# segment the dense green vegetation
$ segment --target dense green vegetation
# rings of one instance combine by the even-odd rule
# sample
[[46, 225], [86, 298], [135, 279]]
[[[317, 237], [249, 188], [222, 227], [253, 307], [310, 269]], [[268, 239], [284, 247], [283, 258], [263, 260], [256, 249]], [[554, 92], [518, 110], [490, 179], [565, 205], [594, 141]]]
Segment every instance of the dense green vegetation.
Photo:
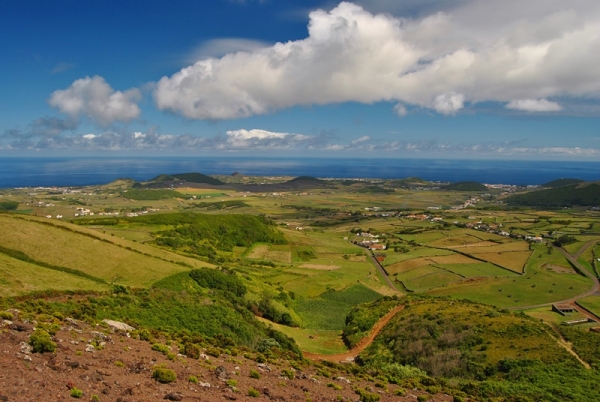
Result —
[[552, 181], [542, 184], [541, 187], [551, 188], [564, 187], [562, 186], [577, 184], [584, 183], [585, 181], [580, 179], [566, 178], [562, 178], [560, 179], [552, 180]]
[[397, 297], [386, 297], [376, 301], [359, 305], [355, 307], [346, 315], [345, 326], [342, 333], [342, 339], [348, 348], [354, 347], [361, 339], [365, 337], [377, 321], [387, 313], [394, 307], [399, 304]]
[[122, 194], [123, 197], [134, 200], [162, 200], [172, 198], [184, 198], [185, 195], [176, 191], [172, 190], [143, 189], [136, 189], [132, 188], [125, 191]]
[[346, 316], [352, 308], [362, 303], [374, 301], [382, 297], [380, 294], [369, 289], [363, 285], [357, 284], [349, 287], [341, 291], [335, 291], [331, 289], [314, 298], [297, 298], [293, 305], [294, 309], [302, 319], [305, 327], [308, 328], [334, 330], [340, 330], [344, 328]]
[[[381, 333], [376, 340], [360, 357], [361, 364], [385, 373], [391, 364], [408, 365], [422, 369], [432, 376], [458, 379], [458, 387], [464, 392], [477, 398], [522, 401], [572, 401], [597, 400], [600, 396], [600, 389], [594, 385], [600, 377], [597, 371], [587, 370], [559, 345], [547, 326], [521, 313], [516, 314], [469, 302], [442, 300], [417, 300], [409, 298], [405, 309], [397, 315]], [[590, 353], [589, 360], [596, 364], [598, 356], [597, 347], [600, 341], [600, 335], [589, 332], [581, 338], [574, 328], [560, 328], [569, 340], [580, 339], [575, 346], [577, 351]]]
[[0, 201], [0, 211], [13, 211], [17, 209], [19, 204], [19, 202], [15, 201]]
[[576, 184], [518, 194], [506, 198], [506, 202], [510, 205], [554, 208], [561, 207], [584, 206], [596, 206], [600, 205], [600, 184], [596, 183], [584, 183], [582, 184]]
[[243, 246], [248, 247], [257, 242], [280, 244], [286, 244], [284, 236], [274, 228], [273, 224], [263, 217], [247, 215], [212, 215], [190, 214], [165, 214], [140, 217], [139, 220], [149, 224], [158, 225], [169, 225], [173, 228], [157, 232], [155, 241], [157, 245], [169, 247], [173, 249], [213, 259], [217, 256], [216, 250], [230, 251], [237, 246]]
[[234, 272], [230, 272], [226, 273], [218, 270], [206, 268], [200, 269], [189, 271], [189, 276], [200, 286], [205, 288], [216, 289], [231, 293], [238, 297], [242, 297], [246, 292], [246, 287], [237, 277]]
[[453, 191], [486, 191], [488, 190], [486, 186], [480, 183], [471, 181], [467, 181], [465, 182], [457, 182], [449, 184], [443, 187], [443, 189]]

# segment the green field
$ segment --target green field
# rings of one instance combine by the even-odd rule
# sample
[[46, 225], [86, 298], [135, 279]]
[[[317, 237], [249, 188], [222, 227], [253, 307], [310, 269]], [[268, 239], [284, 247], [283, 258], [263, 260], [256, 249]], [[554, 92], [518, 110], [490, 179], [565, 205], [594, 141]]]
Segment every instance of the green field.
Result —
[[600, 316], [600, 296], [594, 296], [589, 296], [578, 301], [578, 305], [579, 304], [593, 313], [598, 316]]
[[[67, 230], [57, 227], [32, 221], [20, 220], [5, 216], [0, 216], [0, 224], [4, 228], [0, 233], [0, 243], [4, 247], [21, 252], [34, 260], [79, 271], [107, 281], [131, 286], [146, 287], [166, 276], [189, 269], [175, 263], [176, 257], [172, 257], [172, 261], [156, 256], [144, 254], [135, 243], [125, 246], [123, 241], [116, 243], [112, 243], [109, 237], [94, 237], [83, 235], [77, 232], [78, 228]], [[202, 266], [206, 265], [198, 260], [197, 265]], [[163, 257], [169, 258], [168, 253], [162, 253]]]

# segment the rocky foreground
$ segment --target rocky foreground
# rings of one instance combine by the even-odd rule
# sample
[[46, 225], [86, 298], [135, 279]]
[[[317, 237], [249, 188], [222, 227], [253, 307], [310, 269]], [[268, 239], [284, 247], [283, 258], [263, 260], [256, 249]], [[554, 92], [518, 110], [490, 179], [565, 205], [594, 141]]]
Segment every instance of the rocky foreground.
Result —
[[[131, 338], [126, 327], [119, 329], [115, 323], [91, 326], [83, 322], [67, 318], [51, 340], [57, 345], [54, 352], [34, 353], [30, 340], [37, 323], [18, 321], [18, 313], [14, 309], [16, 319], [0, 321], [0, 401], [69, 401], [73, 400], [127, 402], [171, 400], [176, 401], [265, 401], [416, 401], [452, 401], [452, 397], [444, 394], [430, 395], [423, 391], [358, 379], [343, 371], [306, 362], [300, 364], [281, 359], [259, 363], [247, 357], [223, 355], [216, 357], [201, 353], [198, 360], [181, 355], [175, 346], [170, 346], [169, 352], [153, 350], [151, 343]], [[160, 368], [174, 372], [176, 379], [161, 375]]]

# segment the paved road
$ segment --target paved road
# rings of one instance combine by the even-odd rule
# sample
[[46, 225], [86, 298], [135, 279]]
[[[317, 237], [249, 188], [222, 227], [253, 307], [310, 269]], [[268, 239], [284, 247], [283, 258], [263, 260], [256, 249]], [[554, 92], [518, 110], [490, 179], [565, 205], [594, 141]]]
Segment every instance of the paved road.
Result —
[[592, 295], [600, 290], [600, 280], [580, 264], [577, 260], [578, 257], [593, 244], [595, 244], [599, 241], [590, 241], [583, 245], [575, 254], [571, 255], [562, 248], [551, 245], [564, 255], [570, 263], [574, 265], [580, 272], [592, 280], [593, 286], [588, 291], [568, 299], [541, 304], [536, 305], [522, 306], [512, 309], [515, 310], [519, 310], [530, 309], [549, 306], [556, 303], [563, 304], [569, 304], [585, 315], [598, 321], [600, 321], [600, 317], [594, 315], [578, 306], [576, 302], [581, 299]]
[[387, 274], [385, 270], [381, 264], [374, 256], [370, 250], [368, 252], [368, 256], [371, 260], [375, 266], [378, 271], [384, 279], [385, 283], [394, 291], [397, 293], [402, 293], [395, 286]]

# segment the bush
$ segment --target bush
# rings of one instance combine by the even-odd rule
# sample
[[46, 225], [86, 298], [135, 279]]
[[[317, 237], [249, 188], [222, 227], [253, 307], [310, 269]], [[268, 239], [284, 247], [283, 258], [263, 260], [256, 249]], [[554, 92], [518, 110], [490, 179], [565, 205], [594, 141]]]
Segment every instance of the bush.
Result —
[[259, 379], [261, 378], [261, 374], [257, 371], [255, 370], [251, 370], [249, 375], [250, 377], [255, 379]]
[[191, 343], [186, 343], [184, 346], [183, 351], [185, 355], [189, 358], [194, 359], [199, 359], [201, 351], [199, 346], [195, 344]]
[[13, 314], [9, 312], [3, 311], [4, 312], [0, 312], [0, 318], [7, 320], [13, 320]]
[[427, 397], [429, 396], [424, 395], [420, 395], [417, 397], [417, 401], [420, 402], [427, 402], [429, 398]]
[[360, 401], [363, 402], [376, 402], [380, 400], [380, 396], [379, 395], [374, 393], [370, 393], [360, 388], [355, 390], [355, 393], [359, 395], [360, 397]]
[[281, 373], [281, 376], [286, 377], [291, 380], [295, 378], [295, 374], [292, 370], [288, 369], [283, 369]]
[[158, 365], [153, 368], [152, 378], [162, 383], [170, 383], [176, 380], [176, 373], [172, 370], [168, 369], [163, 365]]
[[29, 343], [32, 346], [34, 354], [35, 353], [54, 352], [56, 349], [56, 343], [53, 342], [50, 337], [50, 334], [44, 330], [38, 329], [30, 336]]
[[253, 388], [250, 388], [248, 391], [248, 396], [253, 397], [258, 397], [260, 396], [260, 392], [257, 390]]
[[158, 351], [165, 355], [169, 354], [170, 350], [168, 346], [156, 343], [152, 345], [151, 349], [155, 351]]
[[75, 387], [72, 387], [70, 391], [70, 396], [74, 398], [81, 398], [83, 395], [83, 391]]
[[189, 382], [195, 384], [199, 383], [198, 382], [198, 378], [195, 376], [189, 376], [188, 379]]

